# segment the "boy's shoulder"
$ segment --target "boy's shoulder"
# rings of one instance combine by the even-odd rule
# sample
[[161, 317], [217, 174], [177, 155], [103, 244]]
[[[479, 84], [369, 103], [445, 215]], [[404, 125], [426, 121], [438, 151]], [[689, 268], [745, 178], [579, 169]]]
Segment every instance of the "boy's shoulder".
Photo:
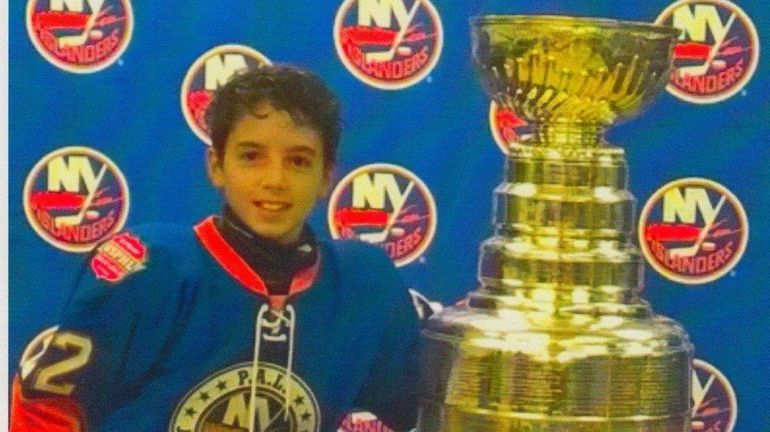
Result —
[[347, 266], [359, 266], [363, 265], [363, 268], [369, 268], [373, 266], [380, 268], [384, 268], [393, 267], [392, 262], [383, 249], [369, 243], [355, 240], [322, 240], [320, 243], [334, 254], [341, 263]]
[[193, 268], [200, 254], [193, 227], [178, 224], [162, 223], [148, 223], [130, 227], [118, 232], [96, 247], [89, 260], [89, 266], [96, 278], [111, 283], [119, 283], [136, 273], [163, 274], [177, 274], [187, 268]]
[[377, 298], [383, 301], [400, 293], [406, 295], [406, 287], [392, 261], [383, 249], [374, 245], [358, 241], [346, 240], [321, 241], [322, 250], [326, 250], [322, 255], [322, 266], [327, 265], [337, 277], [340, 283], [348, 294], [356, 293], [365, 296], [370, 300]]

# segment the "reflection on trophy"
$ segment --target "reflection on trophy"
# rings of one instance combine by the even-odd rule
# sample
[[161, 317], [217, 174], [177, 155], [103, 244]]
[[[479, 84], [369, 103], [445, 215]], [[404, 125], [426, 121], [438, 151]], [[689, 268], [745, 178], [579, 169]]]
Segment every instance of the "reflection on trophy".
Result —
[[564, 17], [485, 16], [472, 19], [473, 59], [485, 90], [495, 102], [511, 110], [534, 126], [531, 138], [511, 144], [504, 181], [495, 191], [494, 235], [481, 245], [478, 275], [481, 287], [469, 294], [467, 305], [447, 308], [429, 320], [424, 331], [419, 428], [420, 432], [525, 432], [690, 432], [690, 387], [692, 348], [685, 331], [674, 321], [655, 314], [641, 297], [643, 262], [634, 243], [634, 199], [628, 188], [624, 150], [607, 144], [602, 138], [603, 128], [636, 113], [667, 83], [676, 29], [640, 23]]

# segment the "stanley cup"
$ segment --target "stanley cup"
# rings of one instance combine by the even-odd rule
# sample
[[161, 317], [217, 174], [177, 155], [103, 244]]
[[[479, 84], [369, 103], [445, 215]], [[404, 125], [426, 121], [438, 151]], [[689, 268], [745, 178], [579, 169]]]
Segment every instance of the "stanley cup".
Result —
[[479, 288], [469, 294], [462, 306], [449, 307], [429, 320], [423, 332], [419, 432], [690, 432], [691, 399], [690, 390], [692, 347], [684, 330], [675, 321], [655, 314], [641, 297], [643, 262], [634, 241], [634, 198], [629, 191], [624, 150], [606, 143], [601, 136], [605, 127], [634, 115], [667, 83], [676, 33], [675, 29], [647, 24], [594, 19], [542, 16], [485, 16], [472, 19], [473, 60], [486, 92], [501, 106], [510, 109], [534, 128], [530, 138], [510, 143], [504, 181], [494, 192], [494, 235], [481, 244], [478, 270]]

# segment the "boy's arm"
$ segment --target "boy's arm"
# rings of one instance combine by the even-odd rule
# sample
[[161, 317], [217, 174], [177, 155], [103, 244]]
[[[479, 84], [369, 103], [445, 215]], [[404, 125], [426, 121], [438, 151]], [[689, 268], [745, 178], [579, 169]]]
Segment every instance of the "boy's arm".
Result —
[[390, 428], [399, 431], [411, 430], [415, 425], [417, 418], [417, 383], [419, 368], [418, 360], [421, 322], [412, 295], [406, 287], [390, 261], [379, 276], [384, 283], [376, 288], [396, 293], [392, 298], [392, 304], [388, 305], [389, 313], [386, 317], [387, 324], [372, 368], [356, 401], [356, 406], [373, 413]]
[[[163, 343], [163, 335], [152, 337], [154, 327], [160, 333], [167, 323], [140, 312], [166, 306], [169, 299], [153, 293], [169, 283], [173, 273], [169, 268], [159, 272], [161, 266], [149, 265], [147, 258], [131, 260], [122, 255], [120, 262], [115, 261], [121, 253], [113, 238], [99, 247], [96, 252], [86, 260], [79, 273], [72, 296], [66, 306], [57, 326], [43, 332], [30, 343], [21, 359], [18, 371], [13, 381], [10, 418], [10, 432], [68, 432], [88, 430], [113, 409], [113, 403], [121, 398], [120, 390], [149, 371]], [[113, 266], [108, 272], [103, 268], [105, 264]]]
[[20, 368], [13, 380], [10, 420], [10, 427], [13, 432], [43, 431], [60, 432], [85, 431], [85, 415], [78, 398], [74, 397], [75, 384], [66, 379], [67, 375], [88, 366], [93, 348], [92, 342], [87, 338], [65, 332], [57, 333], [58, 327], [54, 327], [43, 332], [29, 345], [20, 364]]

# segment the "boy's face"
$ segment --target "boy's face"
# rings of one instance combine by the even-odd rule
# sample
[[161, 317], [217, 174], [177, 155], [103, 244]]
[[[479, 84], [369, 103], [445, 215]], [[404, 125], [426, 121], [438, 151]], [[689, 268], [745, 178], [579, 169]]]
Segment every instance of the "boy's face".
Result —
[[329, 184], [329, 170], [324, 167], [323, 144], [320, 134], [310, 126], [296, 124], [288, 112], [275, 110], [269, 103], [263, 103], [236, 122], [226, 142], [224, 156], [220, 158], [211, 148], [208, 160], [210, 177], [214, 185], [222, 190], [226, 200], [237, 216], [256, 233], [266, 238], [283, 243], [292, 242], [299, 237], [304, 223], [316, 201], [327, 192]]

